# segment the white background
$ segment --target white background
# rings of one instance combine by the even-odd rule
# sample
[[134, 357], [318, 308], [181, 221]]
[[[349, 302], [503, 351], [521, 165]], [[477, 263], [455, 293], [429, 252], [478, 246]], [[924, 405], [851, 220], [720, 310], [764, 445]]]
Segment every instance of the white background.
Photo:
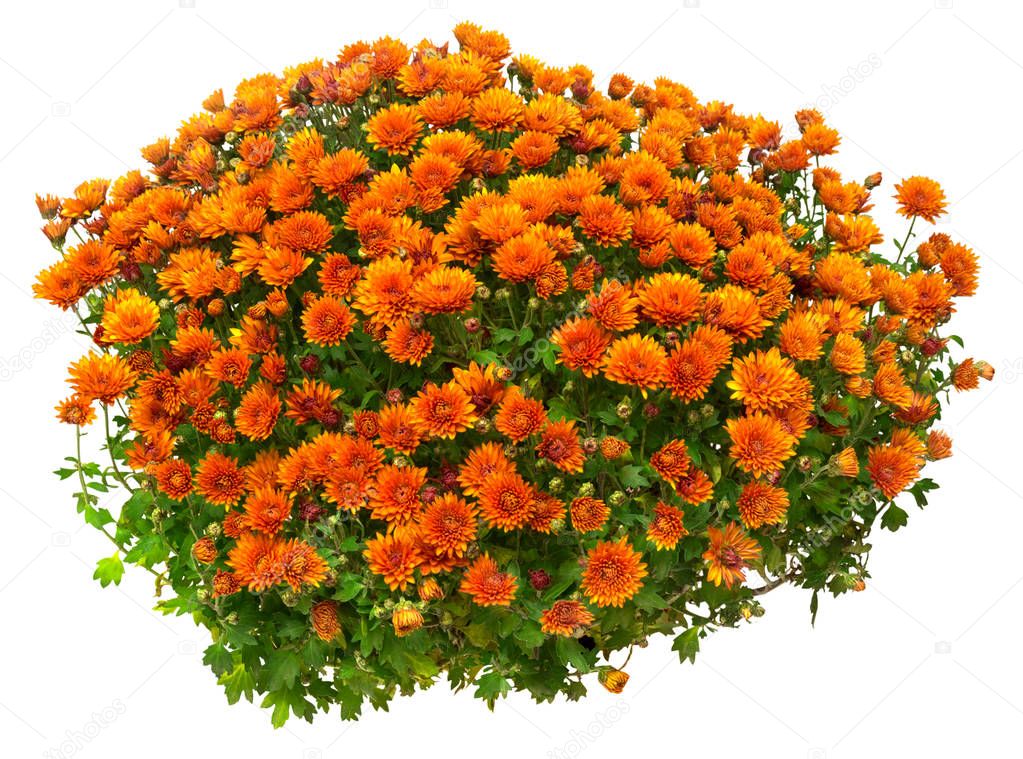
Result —
[[[467, 0], [351, 3], [182, 1], [110, 2], [8, 4], [0, 34], [0, 85], [5, 100], [0, 125], [0, 320], [3, 440], [0, 547], [0, 753], [5, 756], [160, 757], [195, 756], [304, 757], [405, 753], [419, 757], [641, 756], [648, 751], [695, 755], [784, 757], [1021, 756], [1023, 684], [1019, 636], [1023, 590], [1019, 554], [1023, 481], [1018, 445], [1023, 354], [1018, 314], [1023, 288], [1019, 244], [1023, 14], [1012, 4], [973, 0], [831, 3], [701, 1], [677, 5], [652, 3], [471, 2]], [[153, 612], [150, 575], [130, 569], [121, 587], [101, 590], [90, 574], [110, 546], [75, 515], [69, 486], [49, 474], [73, 448], [73, 432], [52, 419], [52, 405], [65, 394], [65, 365], [88, 347], [59, 311], [29, 297], [34, 274], [55, 256], [39, 232], [33, 192], [68, 194], [80, 179], [115, 176], [142, 163], [137, 149], [176, 128], [216, 86], [229, 91], [243, 77], [336, 52], [346, 42], [385, 35], [446, 41], [454, 23], [465, 18], [503, 30], [518, 50], [561, 65], [587, 63], [602, 81], [619, 69], [647, 82], [660, 73], [687, 84], [703, 100], [720, 99], [790, 124], [795, 109], [816, 104], [845, 137], [834, 165], [851, 179], [883, 171], [875, 214], [890, 239], [905, 228], [892, 214], [891, 187], [901, 177], [923, 173], [941, 181], [951, 201], [949, 220], [937, 227], [974, 247], [984, 267], [978, 296], [963, 302], [953, 325], [973, 355], [997, 367], [996, 381], [954, 399], [941, 425], [955, 437], [955, 456], [927, 470], [943, 484], [924, 513], [911, 506], [908, 529], [876, 535], [868, 591], [822, 601], [816, 629], [810, 629], [807, 593], [785, 588], [765, 597], [767, 615], [749, 626], [711, 636], [695, 665], [680, 665], [664, 639], [633, 655], [630, 684], [620, 697], [598, 688], [582, 703], [537, 706], [518, 694], [491, 713], [467, 694], [451, 695], [443, 684], [351, 725], [333, 714], [273, 732], [266, 712], [245, 703], [231, 708], [200, 658], [208, 636], [186, 619], [164, 619]]]

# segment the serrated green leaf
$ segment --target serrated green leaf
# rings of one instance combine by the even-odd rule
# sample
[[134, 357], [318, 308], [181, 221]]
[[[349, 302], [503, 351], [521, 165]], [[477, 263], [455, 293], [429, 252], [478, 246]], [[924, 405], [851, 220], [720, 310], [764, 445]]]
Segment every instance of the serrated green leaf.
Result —
[[106, 587], [110, 584], [119, 584], [124, 574], [124, 567], [121, 559], [119, 553], [115, 552], [112, 556], [100, 559], [97, 563], [97, 567], [92, 578], [99, 580], [102, 587]]

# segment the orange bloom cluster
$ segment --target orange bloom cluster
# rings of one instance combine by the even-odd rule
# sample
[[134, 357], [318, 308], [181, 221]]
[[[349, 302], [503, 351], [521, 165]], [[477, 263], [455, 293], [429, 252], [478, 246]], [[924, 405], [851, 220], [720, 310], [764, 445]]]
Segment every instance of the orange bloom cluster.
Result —
[[[317, 647], [301, 656], [312, 667], [333, 649], [352, 678], [388, 671], [403, 686], [459, 659], [452, 676], [473, 678], [483, 665], [546, 698], [572, 690], [565, 667], [597, 669], [595, 645], [619, 646], [682, 626], [728, 624], [750, 612], [749, 572], [833, 589], [851, 587], [866, 573], [862, 539], [876, 519], [892, 530], [905, 520], [894, 499], [909, 488], [919, 500], [934, 484], [920, 474], [925, 463], [950, 456], [952, 441], [934, 425], [942, 392], [971, 390], [994, 375], [990, 364], [960, 357], [942, 334], [960, 299], [978, 290], [978, 256], [945, 234], [919, 232], [948, 209], [942, 188], [928, 177], [908, 177], [895, 184], [895, 208], [912, 226], [889, 246], [870, 213], [881, 176], [854, 181], [825, 164], [842, 141], [816, 110], [797, 112], [798, 134], [783, 138], [781, 124], [716, 101], [702, 102], [686, 86], [662, 77], [647, 86], [618, 73], [602, 91], [587, 66], [555, 67], [512, 51], [503, 35], [464, 22], [453, 30], [459, 46], [382, 40], [349, 44], [335, 57], [247, 79], [230, 98], [217, 90], [177, 131], [142, 150], [149, 171], [80, 184], [69, 197], [36, 199], [59, 259], [37, 276], [35, 295], [79, 316], [96, 349], [73, 362], [57, 416], [81, 436], [101, 411], [116, 480], [138, 492], [117, 525], [117, 541], [130, 561], [167, 564], [166, 580], [205, 625], [226, 629], [229, 645], [252, 638], [288, 649], [307, 626]], [[374, 667], [349, 665], [351, 650], [377, 657]], [[82, 482], [103, 472], [77, 459]], [[361, 679], [342, 703], [374, 689]], [[712, 616], [694, 618], [686, 608], [706, 603]], [[148, 511], [135, 507], [141, 492], [156, 501]], [[290, 620], [280, 636], [264, 620]], [[602, 679], [623, 688], [627, 675]]]

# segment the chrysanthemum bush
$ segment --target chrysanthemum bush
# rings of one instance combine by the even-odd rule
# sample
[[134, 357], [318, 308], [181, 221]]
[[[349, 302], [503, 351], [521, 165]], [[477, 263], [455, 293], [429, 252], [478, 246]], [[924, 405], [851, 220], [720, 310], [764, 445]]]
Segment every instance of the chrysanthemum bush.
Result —
[[[591, 676], [616, 693], [626, 684], [623, 661], [654, 634], [670, 635], [681, 660], [692, 659], [706, 633], [761, 616], [760, 594], [789, 582], [817, 595], [864, 589], [871, 530], [905, 525], [904, 490], [922, 507], [936, 483], [920, 475], [925, 462], [949, 456], [951, 440], [937, 428], [941, 398], [992, 377], [990, 365], [957, 355], [962, 342], [946, 329], [958, 299], [976, 291], [977, 256], [947, 235], [927, 231], [947, 205], [937, 182], [913, 176], [895, 185], [894, 204], [905, 223], [888, 242], [869, 214], [881, 175], [851, 181], [826, 164], [841, 140], [815, 110], [797, 112], [798, 135], [783, 136], [779, 123], [707, 101], [666, 77], [646, 86], [617, 73], [601, 88], [587, 67], [556, 68], [511, 51], [503, 35], [465, 23], [454, 28], [458, 51], [424, 41], [413, 48], [391, 38], [349, 45], [335, 58], [245, 80], [230, 100], [217, 90], [176, 133], [143, 149], [150, 170], [81, 184], [69, 198], [38, 197], [47, 235], [61, 256], [34, 285], [38, 296], [77, 314], [96, 348], [70, 365], [70, 392], [57, 414], [76, 431], [77, 450], [59, 474], [78, 483], [77, 510], [117, 546], [95, 569], [101, 583], [119, 582], [127, 562], [155, 574], [160, 611], [190, 615], [213, 635], [204, 657], [233, 701], [260, 696], [278, 724], [338, 705], [344, 719], [444, 678], [488, 701], [524, 689], [539, 701], [583, 696]], [[119, 510], [104, 507], [112, 490], [127, 491]]]

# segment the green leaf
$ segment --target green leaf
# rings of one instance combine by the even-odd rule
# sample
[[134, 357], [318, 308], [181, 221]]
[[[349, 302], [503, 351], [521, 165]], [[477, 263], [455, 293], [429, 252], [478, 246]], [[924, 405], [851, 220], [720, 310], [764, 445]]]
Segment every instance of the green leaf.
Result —
[[644, 585], [642, 589], [634, 596], [633, 600], [638, 608], [646, 610], [662, 609], [666, 608], [667, 604], [666, 600], [657, 593], [651, 585]]
[[515, 341], [518, 334], [515, 330], [503, 327], [495, 330], [492, 332], [494, 342], [498, 343], [502, 343]]
[[357, 576], [353, 575], [348, 575], [342, 582], [338, 590], [334, 593], [333, 598], [341, 602], [346, 602], [352, 600], [363, 590], [364, 586]]
[[509, 681], [502, 675], [496, 672], [490, 672], [480, 677], [477, 683], [477, 689], [475, 692], [475, 697], [483, 699], [492, 711], [495, 703], [498, 698], [506, 695], [510, 689]]
[[124, 571], [124, 567], [118, 552], [115, 552], [112, 556], [101, 559], [97, 562], [97, 567], [92, 578], [99, 580], [102, 587], [106, 587], [110, 584], [119, 584], [123, 576]]
[[678, 653], [680, 662], [684, 662], [687, 660], [694, 663], [700, 647], [699, 635], [700, 631], [700, 627], [691, 627], [680, 634], [676, 637], [672, 645], [672, 649]]
[[552, 346], [549, 344], [540, 352], [540, 356], [545, 367], [548, 371], [552, 372], [556, 371], [556, 357]]
[[539, 624], [531, 620], [514, 633], [514, 637], [521, 643], [521, 647], [527, 651], [531, 651], [542, 646], [546, 639], [546, 635], [542, 631]]
[[218, 643], [214, 643], [206, 649], [204, 653], [203, 662], [209, 666], [216, 675], [221, 676], [231, 671], [234, 666], [234, 662], [232, 654], [222, 645]]
[[84, 510], [84, 518], [87, 524], [97, 528], [100, 528], [115, 521], [110, 512], [105, 508], [94, 508], [90, 506]]
[[427, 678], [431, 678], [435, 676], [439, 673], [440, 669], [436, 663], [426, 655], [405, 650], [404, 656], [413, 672], [421, 677]]
[[927, 492], [937, 489], [939, 485], [929, 478], [923, 478], [912, 486], [909, 491], [913, 496], [918, 507], [922, 509], [927, 505], [928, 501], [926, 495]]
[[586, 655], [586, 651], [576, 639], [562, 636], [558, 636], [555, 645], [555, 650], [558, 657], [562, 664], [569, 665], [581, 673], [585, 673], [590, 671], [591, 667]]
[[271, 691], [283, 687], [292, 687], [300, 673], [300, 663], [298, 657], [292, 652], [279, 649], [269, 656], [267, 663], [267, 671], [269, 678], [267, 686]]
[[906, 525], [908, 521], [908, 514], [902, 509], [892, 503], [885, 512], [882, 517], [881, 522], [882, 527], [893, 532]]
[[650, 486], [650, 482], [642, 473], [643, 467], [636, 465], [629, 465], [621, 468], [619, 472], [619, 478], [621, 482], [625, 487], [634, 488], [645, 488]]
[[245, 695], [246, 699], [251, 702], [255, 685], [255, 680], [243, 664], [238, 663], [230, 673], [221, 675], [218, 682], [224, 686], [229, 705], [237, 703], [242, 695]]

